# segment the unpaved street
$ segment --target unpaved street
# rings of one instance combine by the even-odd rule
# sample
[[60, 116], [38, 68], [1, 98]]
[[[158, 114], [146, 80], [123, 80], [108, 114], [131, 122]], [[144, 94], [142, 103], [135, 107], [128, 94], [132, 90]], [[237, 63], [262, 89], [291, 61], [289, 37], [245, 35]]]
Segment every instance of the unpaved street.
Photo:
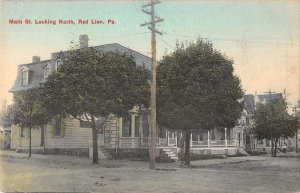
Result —
[[285, 193], [292, 192], [300, 192], [300, 159], [295, 157], [280, 157], [276, 158], [266, 157], [249, 157], [229, 158], [218, 160], [210, 160], [196, 161], [192, 162], [193, 168], [180, 168], [180, 163], [162, 164], [157, 164], [158, 170], [148, 170], [148, 162], [117, 160], [100, 160], [100, 165], [93, 165], [88, 158], [48, 155], [35, 155], [31, 158], [27, 160], [27, 154], [17, 154], [14, 152], [0, 151], [0, 191], [11, 192], [15, 191], [46, 192], [52, 191], [67, 192], [78, 192], [80, 191], [91, 192], [186, 192], [268, 192], [272, 193], [279, 192]]

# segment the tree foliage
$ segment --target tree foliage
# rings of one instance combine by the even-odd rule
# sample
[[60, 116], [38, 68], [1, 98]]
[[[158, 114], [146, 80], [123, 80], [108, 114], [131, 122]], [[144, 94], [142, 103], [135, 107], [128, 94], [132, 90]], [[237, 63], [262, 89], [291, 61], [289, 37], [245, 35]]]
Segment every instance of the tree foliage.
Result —
[[[158, 121], [159, 125], [172, 129], [180, 129], [187, 132], [186, 137], [186, 144], [189, 144], [188, 140], [191, 130], [196, 129], [205, 129], [207, 130], [219, 127], [233, 127], [242, 110], [242, 104], [237, 101], [242, 98], [243, 93], [241, 87], [239, 78], [233, 75], [233, 61], [229, 59], [213, 48], [212, 44], [199, 38], [196, 43], [191, 43], [185, 48], [184, 46], [178, 47], [175, 52], [169, 55], [165, 56], [158, 67], [158, 100], [157, 98]], [[186, 150], [186, 156], [189, 156], [189, 150]], [[189, 165], [189, 160], [186, 160], [186, 164]]]
[[36, 88], [37, 89], [30, 89], [14, 93], [14, 103], [9, 108], [9, 116], [12, 123], [20, 126], [29, 128], [29, 158], [31, 155], [31, 129], [34, 128], [42, 127], [46, 124], [51, 120], [51, 116], [47, 113], [46, 109], [42, 106], [42, 97], [41, 92], [40, 90]]
[[[57, 72], [50, 75], [43, 87], [45, 99], [44, 104], [52, 115], [61, 114], [69, 114], [79, 119], [84, 118], [90, 121], [93, 132], [93, 144], [94, 148], [93, 155], [93, 162], [98, 164], [98, 156], [96, 151], [97, 145], [97, 134], [99, 129], [103, 126], [110, 115], [122, 116], [135, 106], [147, 106], [149, 101], [149, 80], [148, 82], [149, 73], [145, 68], [136, 64], [133, 58], [117, 53], [110, 52], [104, 53], [92, 48], [84, 48], [60, 53], [57, 59], [62, 63]], [[100, 117], [103, 120], [100, 126], [96, 129], [95, 120]]]
[[[294, 136], [299, 127], [299, 120], [298, 116], [292, 116], [287, 113], [287, 107], [286, 102], [282, 99], [277, 99], [273, 98], [265, 104], [261, 103], [257, 105], [256, 110], [254, 113], [255, 128], [254, 126], [253, 131], [254, 133], [259, 140], [264, 139], [271, 140], [272, 146], [272, 155], [276, 157], [277, 143], [280, 138], [286, 138]], [[275, 147], [274, 152], [273, 149], [274, 145]]]

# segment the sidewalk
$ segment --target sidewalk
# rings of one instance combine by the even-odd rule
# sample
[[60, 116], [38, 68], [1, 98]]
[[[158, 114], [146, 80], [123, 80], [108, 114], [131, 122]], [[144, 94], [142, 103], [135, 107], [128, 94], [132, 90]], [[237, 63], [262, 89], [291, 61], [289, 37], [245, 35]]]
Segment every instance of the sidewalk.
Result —
[[[28, 159], [28, 153], [17, 153], [13, 151], [6, 151], [0, 150], [0, 160], [6, 158], [10, 159], [27, 160], [33, 162], [39, 162], [43, 161], [49, 165], [69, 165], [68, 167], [74, 166], [78, 167], [87, 168], [93, 167], [116, 168], [126, 168], [145, 169], [149, 169], [149, 162], [145, 161], [133, 161], [129, 159], [105, 160], [99, 160], [99, 165], [92, 164], [92, 159], [87, 157], [82, 157], [62, 155], [52, 155], [32, 154], [32, 158]], [[209, 166], [226, 164], [243, 163], [254, 161], [265, 161], [272, 157], [269, 155], [262, 155], [260, 156], [252, 156], [232, 157], [228, 157], [224, 159], [217, 159], [201, 160], [191, 161], [191, 166], [204, 168]], [[183, 162], [179, 161], [178, 162], [168, 163], [156, 163], [156, 168], [159, 170], [176, 170], [181, 169]], [[287, 154], [278, 153], [278, 157], [300, 157], [300, 153], [290, 152], [285, 153]]]
[[238, 163], [250, 161], [262, 161], [266, 159], [262, 156], [244, 156], [242, 157], [228, 157], [224, 159], [219, 159], [203, 160], [191, 161], [191, 165], [194, 166], [202, 166], [217, 165], [225, 163]]

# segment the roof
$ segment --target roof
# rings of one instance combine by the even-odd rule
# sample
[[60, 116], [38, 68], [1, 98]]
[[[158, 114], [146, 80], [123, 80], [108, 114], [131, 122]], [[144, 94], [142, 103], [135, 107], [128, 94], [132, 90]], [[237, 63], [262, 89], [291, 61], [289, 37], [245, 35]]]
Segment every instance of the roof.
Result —
[[[138, 66], [139, 65], [144, 65], [146, 69], [149, 69], [150, 71], [151, 67], [152, 59], [149, 57], [145, 55], [131, 49], [121, 45], [117, 43], [110, 43], [112, 44], [107, 44], [96, 46], [90, 47], [93, 48], [94, 48], [102, 52], [114, 52], [122, 54], [124, 54], [127, 56], [133, 56]], [[56, 57], [60, 52], [53, 52], [51, 58], [55, 59]], [[62, 51], [65, 52], [70, 52], [68, 51]]]
[[[22, 64], [18, 66], [17, 76], [15, 82], [13, 86], [9, 91], [12, 92], [20, 91], [29, 89], [39, 87], [41, 82], [44, 80], [43, 70], [46, 65], [51, 63], [51, 60], [46, 60], [42, 61], [33, 63], [26, 64]], [[29, 81], [27, 86], [22, 86], [21, 83], [21, 69], [25, 67], [27, 67], [29, 71]]]
[[254, 95], [250, 94], [245, 95], [243, 96], [246, 110], [249, 112], [247, 113], [253, 114], [255, 109], [255, 106]]
[[268, 102], [273, 99], [284, 99], [283, 94], [284, 93], [272, 93], [268, 94], [263, 94], [257, 95], [258, 103], [264, 103]]
[[[26, 64], [22, 64], [18, 66], [18, 71], [17, 75], [16, 80], [13, 86], [9, 91], [11, 92], [15, 92], [29, 89], [39, 87], [41, 83], [43, 83], [46, 81], [44, 77], [44, 68], [49, 64], [51, 68], [51, 72], [55, 71], [55, 62], [57, 55], [61, 52], [55, 52], [51, 54], [51, 59], [33, 63]], [[145, 68], [150, 70], [152, 61], [149, 57], [144, 55], [129, 48], [123, 46], [117, 43], [114, 43], [110, 44], [106, 44], [92, 47], [102, 52], [116, 52], [122, 54], [128, 55], [129, 56], [133, 56], [138, 66], [145, 66]], [[29, 82], [27, 86], [22, 86], [21, 83], [21, 79], [20, 72], [23, 67], [27, 67], [30, 71], [30, 75]], [[62, 51], [65, 52], [69, 52], [67, 51]]]

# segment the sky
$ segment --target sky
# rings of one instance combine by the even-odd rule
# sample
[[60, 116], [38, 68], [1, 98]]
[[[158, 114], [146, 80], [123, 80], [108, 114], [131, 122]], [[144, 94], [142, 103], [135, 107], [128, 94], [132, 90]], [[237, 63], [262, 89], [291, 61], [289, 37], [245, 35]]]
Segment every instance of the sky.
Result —
[[[300, 96], [300, 1], [294, 0], [262, 0], [258, 1], [252, 0], [241, 1], [237, 0], [225, 0], [221, 1], [213, 0], [190, 1], [162, 0], [162, 3], [156, 6], [156, 14], [165, 20], [157, 25], [159, 31], [163, 32], [163, 35], [157, 35], [157, 49], [158, 59], [161, 59], [163, 55], [172, 53], [177, 42], [195, 41], [199, 36], [213, 42], [213, 47], [234, 60], [235, 74], [240, 77], [243, 90], [248, 94], [262, 93], [270, 91], [287, 93], [287, 99], [290, 105], [295, 105]], [[52, 1], [42, 0], [2, 0], [0, 4], [1, 8], [0, 30], [0, 101], [6, 100], [11, 103], [13, 95], [7, 91], [12, 87], [17, 75], [17, 65], [31, 62], [33, 56], [40, 56], [42, 60], [50, 59], [52, 52], [69, 49], [72, 42], [77, 42], [80, 34], [87, 34], [90, 40], [88, 45], [93, 46], [111, 43], [117, 43], [151, 57], [151, 45], [150, 32], [147, 28], [139, 25], [150, 20], [149, 16], [141, 11], [141, 6], [149, 1], [139, 0], [131, 1], [127, 0], [111, 1], [56, 0]], [[66, 25], [34, 24], [35, 20], [46, 20], [73, 20], [75, 24]], [[9, 24], [9, 19], [22, 20], [23, 24]], [[91, 20], [103, 20], [106, 24], [91, 24]], [[89, 20], [89, 24], [78, 24], [78, 19]], [[108, 19], [115, 20], [116, 24], [107, 24]], [[24, 24], [25, 19], [30, 19], [33, 24]]]

